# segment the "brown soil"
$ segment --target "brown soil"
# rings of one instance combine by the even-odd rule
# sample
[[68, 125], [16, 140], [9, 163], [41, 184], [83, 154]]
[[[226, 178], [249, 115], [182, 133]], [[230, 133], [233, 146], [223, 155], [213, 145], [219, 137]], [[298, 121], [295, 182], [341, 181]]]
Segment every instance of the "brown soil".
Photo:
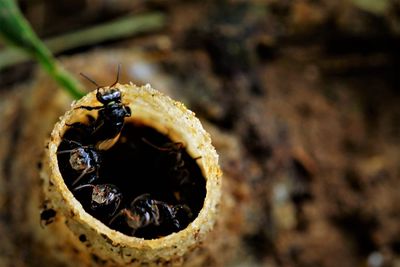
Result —
[[[154, 1], [141, 5], [142, 10], [162, 9], [169, 17], [168, 26], [161, 32], [153, 33], [111, 44], [104, 44], [101, 50], [68, 56], [63, 60], [73, 73], [85, 72], [103, 85], [113, 81], [117, 63], [123, 63], [121, 82], [151, 83], [154, 87], [183, 102], [199, 116], [212, 136], [214, 144], [219, 152], [225, 180], [224, 195], [230, 202], [223, 215], [226, 219], [225, 255], [219, 248], [208, 258], [207, 266], [225, 265], [231, 266], [397, 266], [400, 261], [400, 167], [400, 109], [398, 49], [399, 45], [397, 5], [389, 1], [392, 8], [384, 13], [372, 13], [346, 1], [280, 1], [219, 3]], [[42, 75], [34, 75], [34, 90], [28, 85], [11, 85], [14, 79], [2, 79], [5, 74], [19, 78], [27, 72], [25, 65], [0, 74], [3, 87], [0, 93], [0, 250], [1, 266], [40, 266], [43, 259], [30, 260], [39, 254], [27, 227], [20, 223], [27, 215], [14, 209], [25, 204], [13, 194], [30, 194], [21, 177], [25, 173], [18, 167], [37, 165], [42, 144], [28, 129], [46, 133], [59, 115], [67, 108], [66, 99], [50, 101], [55, 91], [38, 90], [40, 86], [56, 87]], [[35, 149], [25, 146], [26, 138], [34, 139], [38, 143], [30, 143]], [[131, 47], [140, 48], [140, 52], [129, 51]], [[23, 156], [22, 143], [29, 152]]]

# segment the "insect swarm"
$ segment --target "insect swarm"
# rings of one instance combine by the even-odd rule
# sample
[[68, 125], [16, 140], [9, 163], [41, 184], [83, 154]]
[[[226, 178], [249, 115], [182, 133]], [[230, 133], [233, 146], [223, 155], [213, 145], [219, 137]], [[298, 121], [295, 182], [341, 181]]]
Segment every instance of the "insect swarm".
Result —
[[[71, 107], [54, 127], [43, 164], [42, 176], [44, 183], [44, 194], [59, 217], [53, 225], [70, 232], [77, 242], [84, 236], [85, 246], [79, 248], [82, 256], [86, 255], [90, 262], [94, 255], [103, 261], [122, 266], [136, 264], [162, 265], [174, 263], [179, 265], [190, 259], [194, 248], [201, 245], [198, 241], [205, 240], [213, 228], [217, 217], [221, 186], [221, 174], [216, 153], [209, 136], [202, 127], [198, 119], [180, 103], [174, 101], [148, 86], [137, 87], [131, 84], [127, 85], [115, 84], [122, 96], [122, 101], [132, 112], [132, 117], [125, 117], [125, 123], [117, 142], [110, 148], [102, 152], [102, 162], [99, 171], [99, 179], [91, 185], [78, 189], [75, 193], [85, 195], [86, 200], [80, 201], [74, 196], [72, 187], [68, 187], [62, 169], [64, 165], [71, 165], [68, 161], [59, 160], [57, 152], [64, 139], [70, 139], [71, 124], [78, 122], [87, 125], [87, 115], [95, 116], [97, 110], [86, 110], [81, 106], [97, 106], [96, 90], [75, 103]], [[114, 216], [129, 208], [136, 198], [144, 194], [150, 194], [151, 198], [157, 206], [160, 226], [166, 224], [170, 227], [158, 227], [153, 223], [135, 230], [135, 238], [131, 236], [132, 228], [123, 223], [124, 216], [120, 215], [110, 224], [110, 211], [100, 217], [95, 217], [91, 207], [92, 197], [89, 188], [103, 184], [113, 184], [121, 190], [122, 199]], [[164, 173], [157, 173], [157, 166], [166, 153], [154, 148], [143, 142], [142, 137], [161, 147], [168, 143], [182, 142], [186, 148], [181, 152], [185, 167], [190, 171], [190, 179], [194, 181], [193, 195], [181, 191], [177, 183], [170, 183], [168, 169], [164, 167]], [[176, 197], [176, 191], [186, 196], [182, 198]], [[175, 223], [180, 229], [170, 229]], [[166, 218], [167, 223], [162, 222], [160, 218]], [[143, 165], [141, 159], [148, 163]], [[78, 142], [82, 140], [71, 138]], [[148, 178], [149, 173], [153, 174]]]

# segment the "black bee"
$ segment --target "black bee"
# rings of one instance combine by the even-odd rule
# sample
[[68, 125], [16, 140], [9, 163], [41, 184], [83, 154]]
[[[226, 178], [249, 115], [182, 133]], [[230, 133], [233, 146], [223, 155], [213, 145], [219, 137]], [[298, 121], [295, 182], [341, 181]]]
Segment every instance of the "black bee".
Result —
[[92, 183], [94, 181], [98, 178], [98, 172], [100, 168], [101, 162], [101, 158], [100, 154], [96, 151], [94, 147], [90, 145], [88, 146], [84, 146], [80, 143], [72, 140], [66, 140], [69, 144], [73, 144], [77, 146], [76, 148], [66, 150], [58, 151], [57, 154], [61, 154], [68, 153], [70, 154], [69, 162], [72, 169], [80, 173], [80, 175], [72, 182], [72, 186], [76, 185], [84, 176], [88, 174], [94, 174], [89, 177], [88, 183]]
[[171, 225], [174, 229], [175, 230], [181, 230], [183, 225], [182, 224], [181, 220], [187, 220], [187, 219], [192, 217], [193, 215], [190, 208], [186, 205], [180, 205], [182, 204], [174, 205], [170, 205], [164, 202], [159, 202], [159, 206], [160, 216], [162, 219], [162, 223], [164, 223], [168, 225]]
[[94, 120], [90, 120], [89, 126], [86, 126], [78, 122], [70, 126], [84, 128], [89, 131], [90, 138], [95, 141], [95, 146], [97, 150], [106, 150], [113, 146], [117, 142], [124, 124], [124, 119], [131, 116], [131, 111], [129, 106], [123, 104], [121, 91], [115, 87], [119, 80], [120, 66], [118, 66], [117, 78], [115, 82], [107, 88], [100, 86], [92, 79], [81, 73], [81, 75], [96, 85], [97, 87], [96, 99], [103, 105], [99, 106], [81, 106], [76, 108], [90, 110], [98, 110], [98, 117]]
[[161, 201], [156, 200], [151, 198], [149, 194], [143, 194], [134, 199], [131, 203], [129, 209], [125, 208], [113, 217], [109, 223], [111, 225], [117, 217], [124, 216], [126, 224], [131, 228], [133, 237], [137, 229], [143, 228], [150, 225], [158, 226], [163, 223], [171, 223], [177, 230], [181, 229], [181, 225], [177, 217], [177, 213], [184, 209], [190, 217], [192, 216], [190, 210], [187, 206], [179, 205], [173, 206]]
[[[185, 162], [183, 158], [184, 144], [181, 142], [169, 142], [165, 143], [162, 147], [157, 146], [153, 144], [143, 137], [142, 139], [145, 143], [156, 149], [167, 153], [169, 162], [168, 162], [171, 167], [169, 171], [171, 176], [174, 176], [177, 181], [179, 181], [179, 185], [188, 184], [189, 182], [189, 172], [185, 165]], [[202, 157], [196, 157], [195, 160], [196, 160]]]
[[76, 191], [86, 188], [92, 189], [91, 202], [91, 209], [94, 210], [101, 208], [111, 207], [113, 204], [112, 211], [109, 216], [113, 216], [118, 209], [121, 203], [122, 198], [122, 194], [118, 188], [114, 185], [110, 184], [101, 184], [97, 185], [87, 184], [78, 186], [73, 190]]

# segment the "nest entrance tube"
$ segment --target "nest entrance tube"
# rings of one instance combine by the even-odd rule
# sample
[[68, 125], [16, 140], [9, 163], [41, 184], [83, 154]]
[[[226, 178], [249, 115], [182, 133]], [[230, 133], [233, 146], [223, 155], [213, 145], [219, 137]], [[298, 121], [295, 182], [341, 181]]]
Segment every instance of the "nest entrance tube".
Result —
[[[49, 207], [58, 212], [54, 223], [61, 229], [72, 234], [63, 235], [78, 242], [85, 244], [78, 249], [87, 254], [89, 260], [95, 258], [119, 264], [125, 264], [134, 262], [142, 264], [181, 262], [203, 241], [212, 230], [216, 221], [221, 189], [221, 173], [218, 163], [218, 157], [209, 137], [194, 114], [180, 103], [172, 100], [147, 85], [142, 87], [118, 84], [114, 87], [122, 92], [122, 102], [130, 108], [132, 116], [125, 119], [125, 123], [117, 142], [111, 147], [94, 155], [91, 149], [80, 136], [79, 131], [70, 125], [76, 122], [87, 123], [88, 115], [96, 117], [98, 111], [76, 108], [82, 106], [99, 106], [94, 92], [88, 94], [72, 106], [54, 127], [44, 158], [42, 176], [44, 183], [44, 195]], [[80, 149], [92, 159], [91, 169], [71, 164], [72, 150]], [[108, 191], [107, 205], [99, 205], [100, 192]]]

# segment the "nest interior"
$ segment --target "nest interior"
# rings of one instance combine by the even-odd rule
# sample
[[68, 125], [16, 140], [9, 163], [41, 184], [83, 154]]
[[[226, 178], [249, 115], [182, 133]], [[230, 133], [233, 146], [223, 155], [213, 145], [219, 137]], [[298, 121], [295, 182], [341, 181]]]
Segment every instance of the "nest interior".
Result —
[[[197, 158], [193, 158], [187, 153], [184, 143], [177, 140], [171, 140], [168, 136], [141, 122], [131, 120], [125, 123], [120, 136], [116, 144], [107, 150], [96, 151], [101, 159], [98, 170], [85, 174], [75, 185], [76, 178], [81, 175], [82, 171], [78, 171], [72, 168], [70, 158], [73, 152], [58, 154], [58, 159], [60, 171], [68, 188], [81, 203], [86, 212], [90, 214], [108, 226], [125, 234], [148, 239], [152, 239], [167, 235], [184, 229], [197, 215], [203, 206], [206, 190], [206, 182], [201, 170], [196, 162]], [[116, 210], [114, 203], [107, 205], [100, 205], [94, 208], [92, 204], [92, 187], [83, 187], [77, 191], [76, 187], [86, 184], [98, 185], [109, 184], [116, 186], [121, 195], [121, 202]], [[136, 212], [140, 219], [149, 223], [143, 223], [143, 227], [133, 228], [128, 223], [125, 216], [120, 212], [124, 209], [132, 211], [132, 202], [140, 196], [144, 196], [163, 204], [156, 207], [159, 218], [150, 218], [145, 216], [155, 217], [153, 213], [149, 212], [149, 207], [138, 207], [142, 204], [136, 204], [137, 210], [144, 212]], [[84, 137], [81, 130], [74, 127], [69, 126], [57, 151], [73, 151], [78, 147], [90, 147], [91, 141]], [[171, 221], [179, 221], [179, 227]], [[176, 210], [173, 214], [165, 211]]]

